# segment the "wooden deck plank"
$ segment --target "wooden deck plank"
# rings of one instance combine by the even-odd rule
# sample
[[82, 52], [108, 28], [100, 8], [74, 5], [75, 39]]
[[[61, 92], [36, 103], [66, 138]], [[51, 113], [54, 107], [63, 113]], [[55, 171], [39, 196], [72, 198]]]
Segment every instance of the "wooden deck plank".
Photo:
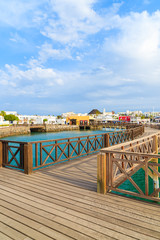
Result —
[[[136, 207], [141, 209], [141, 211], [145, 209], [151, 210], [155, 210], [159, 209], [159, 205], [152, 203], [152, 204], [148, 202], [149, 203], [143, 202], [145, 201], [137, 202], [136, 200], [132, 199], [132, 201], [130, 201], [129, 205], [134, 208]], [[59, 185], [61, 183], [63, 186], [64, 182], [65, 181], [55, 179], [55, 178], [53, 179], [52, 175], [50, 176], [46, 176], [43, 174], [42, 176], [44, 183], [46, 179], [50, 181], [49, 182], [50, 186], [53, 182], [53, 185], [57, 184], [57, 181]], [[117, 194], [114, 198], [114, 195], [112, 195], [113, 202], [115, 198], [115, 201], [123, 204], [126, 203], [126, 204], [128, 203], [128, 199], [123, 197], [119, 195], [119, 197], [117, 200]], [[105, 196], [101, 195], [97, 195], [96, 192], [92, 193], [91, 192], [93, 198], [100, 200], [98, 199], [103, 199], [105, 201], [110, 199], [110, 195], [108, 195], [107, 199]], [[77, 186], [71, 183], [70, 184], [66, 182], [65, 183], [71, 192], [77, 192]], [[85, 194], [83, 195], [87, 197], [87, 193], [90, 194], [90, 190], [89, 192], [84, 191], [83, 187], [82, 189], [81, 187], [81, 194]], [[30, 177], [31, 179], [33, 175], [34, 177], [34, 182], [37, 178], [37, 174], [38, 173], [34, 174]], [[19, 173], [18, 176], [16, 172], [16, 177], [19, 178], [19, 176], [23, 175], [23, 173]], [[11, 170], [9, 170], [11, 175], [12, 172], [13, 174], [13, 171]], [[140, 207], [143, 206], [143, 209]], [[38, 178], [39, 180], [39, 175]]]
[[[27, 236], [28, 235], [26, 235], [23, 233], [16, 230], [3, 222], [2, 221], [1, 219], [0, 222], [0, 232], [7, 236], [11, 239], [18, 240], [23, 240], [27, 238]], [[32, 238], [28, 238], [29, 239], [34, 239]]]
[[[78, 231], [80, 225], [76, 226], [75, 225], [76, 221], [78, 224], [82, 224], [83, 222], [83, 226], [87, 226], [100, 232], [105, 233], [108, 235], [117, 237], [117, 239], [124, 239], [124, 234], [116, 233], [115, 231], [111, 230], [108, 228], [108, 224], [103, 221], [102, 220], [103, 224], [100, 225], [100, 226], [95, 223], [96, 219], [92, 219], [92, 222], [88, 221], [91, 219], [87, 218], [85, 221], [82, 217], [81, 220], [77, 214], [76, 218], [73, 214], [71, 218], [67, 217], [67, 221], [65, 218], [59, 217], [58, 216], [53, 218], [53, 215], [49, 213], [46, 215], [45, 224], [49, 225], [52, 229], [53, 226], [54, 228], [53, 223], [57, 222], [63, 224], [63, 229], [62, 227], [61, 231], [64, 232], [65, 225], [67, 225], [71, 235], [73, 230], [71, 229], [71, 225], [73, 229], [73, 227]], [[27, 207], [22, 203], [19, 202], [21, 201], [13, 201], [14, 203], [14, 205], [10, 204], [8, 204], [8, 202], [3, 203], [6, 199], [7, 198], [3, 198], [4, 201], [0, 200], [0, 205], [2, 205], [14, 210], [15, 211], [21, 212], [21, 214], [31, 217], [37, 221], [41, 221], [41, 218], [44, 219], [44, 214], [43, 216], [44, 211], [40, 210], [38, 211], [33, 208], [28, 207], [27, 211], [23, 210]], [[71, 237], [77, 237], [77, 239], [90, 239], [90, 238], [77, 232], [74, 232], [73, 236]], [[55, 228], [56, 226], [58, 230], [59, 224], [56, 223]], [[125, 239], [132, 239], [132, 238], [125, 236]], [[71, 215], [67, 213], [68, 214], [64, 214], [64, 217], [68, 215]], [[73, 221], [72, 223], [68, 220], [70, 219]], [[100, 236], [98, 234], [97, 238], [98, 240]], [[50, 221], [48, 221], [48, 219], [52, 220], [52, 222]], [[85, 230], [85, 234], [87, 234], [86, 229]], [[16, 204], [17, 206], [15, 206], [15, 202]], [[16, 207], [18, 206], [22, 206], [20, 207]], [[28, 213], [28, 209], [30, 210]], [[114, 228], [113, 224], [112, 227], [113, 228]], [[105, 238], [106, 239], [107, 239], [106, 235]], [[32, 212], [31, 213], [31, 208], [32, 210]], [[85, 229], [80, 229], [83, 230]]]
[[[153, 225], [141, 222], [142, 221], [134, 220], [132, 218], [132, 224], [129, 224], [131, 218], [129, 217], [120, 216], [117, 214], [114, 219], [112, 215], [111, 217], [111, 213], [108, 214], [108, 213], [102, 210], [100, 211], [99, 209], [98, 211], [93, 208], [85, 209], [81, 207], [77, 206], [73, 206], [71, 203], [68, 208], [70, 208], [74, 211], [78, 212], [82, 212], [83, 214], [87, 214], [93, 216], [97, 215], [96, 216], [96, 217], [111, 223], [114, 224], [116, 224], [115, 223], [123, 228], [125, 225], [125, 228], [141, 233], [145, 235], [147, 234], [149, 236], [146, 236], [142, 239], [153, 239], [149, 237], [158, 237], [159, 240], [160, 233], [155, 230]], [[60, 214], [60, 216], [64, 218], [65, 216], [64, 212], [66, 212], [67, 208], [67, 204], [61, 205], [57, 205], [47, 200], [47, 201], [36, 198], [32, 196], [27, 197], [28, 194], [25, 194], [21, 192], [20, 193], [17, 191], [13, 190], [11, 191], [22, 196], [25, 198], [25, 203], [27, 198], [29, 198], [33, 203], [35, 200], [35, 204], [39, 203], [44, 205], [43, 207], [44, 209], [44, 206], [48, 206], [52, 209], [54, 213]], [[68, 214], [66, 217], [68, 218]]]
[[[14, 212], [18, 212], [23, 216], [27, 217], [27, 218], [37, 222], [38, 223], [43, 223], [43, 226], [47, 226], [52, 229], [56, 231], [57, 230], [65, 235], [66, 235], [65, 239], [67, 239], [67, 234], [68, 235], [69, 235], [73, 238], [79, 239], [82, 240], [89, 239], [91, 238], [80, 232], [78, 232], [78, 228], [79, 226], [76, 227], [76, 231], [71, 228], [71, 226], [67, 227], [63, 224], [59, 224], [58, 221], [56, 223], [55, 218], [56, 215], [52, 215], [48, 213], [48, 215], [45, 214], [45, 222], [44, 219], [44, 210], [42, 214], [40, 214], [40, 209], [38, 212], [36, 208], [32, 208], [32, 212], [30, 206], [27, 210], [24, 205], [23, 203], [23, 205], [18, 202], [17, 201], [17, 205], [15, 204], [7, 203], [9, 202], [0, 200], [0, 210], [4, 207], [7, 209], [11, 210]], [[60, 239], [62, 239], [62, 235], [60, 233]], [[56, 239], [58, 239], [57, 236]], [[21, 204], [21, 208], [20, 206]]]
[[160, 205], [126, 198], [116, 195], [111, 194], [103, 195], [96, 193], [96, 156], [94, 155], [74, 161], [37, 171], [28, 176], [21, 172], [4, 168], [0, 169], [0, 223], [9, 228], [2, 229], [0, 224], [0, 233], [12, 239], [17, 239], [7, 234], [10, 229], [17, 234], [21, 234], [22, 239], [75, 239], [142, 239], [147, 240], [156, 239], [160, 239]]
[[11, 238], [4, 234], [5, 233], [0, 232], [0, 239], [3, 240], [13, 240], [13, 238]]
[[[35, 180], [34, 179], [34, 181], [35, 181]], [[62, 190], [63, 192], [63, 189]], [[86, 197], [87, 197], [87, 196], [86, 195]], [[149, 204], [149, 206], [150, 206], [150, 205]]]
[[[29, 208], [30, 212], [32, 209], [33, 213], [35, 211], [38, 215], [45, 216], [49, 219], [53, 219], [53, 214], [52, 214], [48, 212], [47, 211], [47, 215], [45, 211], [49, 210], [48, 209], [42, 206], [40, 206], [44, 209], [43, 210], [39, 209], [34, 209], [36, 208], [30, 205], [29, 206], [29, 202], [27, 202], [27, 205], [23, 205], [25, 204], [22, 202], [21, 203], [19, 199], [16, 200], [12, 199], [14, 204], [14, 205], [18, 205], [22, 207], [27, 209], [28, 210]], [[61, 213], [58, 215], [56, 210], [57, 217], [58, 216], [62, 216], [67, 218], [65, 219], [70, 219], [74, 220], [74, 216], [79, 216], [76, 213], [78, 212], [74, 212], [74, 215], [72, 213], [72, 216], [71, 213], [66, 213], [68, 214]], [[7, 197], [3, 196], [3, 195], [2, 193], [1, 197], [5, 202], [7, 199]], [[96, 219], [97, 218], [91, 218], [91, 222], [95, 223]], [[81, 219], [85, 219], [85, 215], [83, 213]], [[89, 221], [90, 219], [90, 217], [87, 217], [86, 220]], [[108, 227], [108, 226], [105, 221], [104, 224], [105, 222], [104, 226]], [[110, 226], [113, 228], [114, 226], [115, 225]], [[54, 213], [54, 208], [53, 211]]]
[[56, 238], [47, 237], [46, 235], [42, 234], [38, 231], [35, 230], [31, 227], [29, 227], [21, 223], [18, 218], [14, 219], [10, 216], [4, 215], [0, 213], [0, 218], [3, 223], [18, 231], [18, 232], [22, 232], [33, 239], [40, 240], [38, 239], [42, 239], [49, 240], [54, 239]]
[[[92, 227], [91, 225], [89, 230], [88, 225], [88, 223], [90, 219], [88, 217], [87, 221], [83, 221], [82, 223], [82, 219], [78, 216], [77, 215], [77, 219], [76, 219], [73, 214], [74, 212], [73, 210], [72, 214], [68, 212], [66, 213], [62, 211], [62, 212], [53, 208], [47, 207], [43, 205], [35, 203], [35, 206], [43, 209], [44, 211], [44, 209], [49, 212], [54, 213], [58, 216], [60, 216], [63, 220], [63, 224], [64, 222], [65, 221], [68, 226], [68, 222], [71, 221], [70, 223], [70, 227], [73, 227], [73, 224], [75, 227], [75, 222], [77, 222], [78, 226], [77, 224], [76, 228], [75, 228], [78, 232], [80, 227], [82, 232], [85, 232], [85, 234], [91, 234], [92, 238], [96, 239], [100, 239], [98, 238], [103, 236], [102, 235], [100, 236], [97, 232], [93, 231], [95, 228], [95, 223], [97, 219], [95, 217], [93, 222], [92, 220]], [[109, 235], [113, 236], [114, 231], [109, 229], [108, 226], [107, 229], [105, 231], [107, 235], [105, 237], [105, 239], [109, 239], [107, 237], [108, 234]], [[115, 231], [115, 236], [117, 235], [119, 236], [115, 239], [124, 239], [124, 236], [126, 239], [126, 237], [123, 233], [123, 235], [117, 232], [117, 234]], [[58, 220], [61, 218], [57, 218], [53, 219], [55, 221], [62, 222]], [[30, 201], [30, 205], [31, 203], [34, 207], [34, 202], [32, 201]], [[29, 203], [27, 200], [27, 205], [29, 205]], [[114, 227], [114, 225], [112, 225], [112, 230]], [[19, 198], [18, 197], [18, 202], [20, 202]], [[97, 233], [99, 235], [96, 237]], [[84, 228], [84, 227], [88, 226], [86, 227], [88, 228]], [[99, 228], [97, 225], [97, 229]], [[134, 236], [134, 232], [132, 232], [133, 234]], [[121, 232], [123, 232], [122, 229]], [[77, 239], [79, 239], [78, 237]], [[129, 239], [128, 237], [127, 239]], [[83, 231], [82, 230], [83, 228]]]
[[[55, 178], [51, 180], [54, 181], [54, 185], [52, 184], [50, 179], [48, 179], [48, 181], [41, 180], [40, 176], [38, 179], [34, 178], [34, 183], [37, 183], [34, 189], [34, 192], [37, 188], [38, 189], [43, 191], [44, 187], [46, 192], [47, 191], [49, 194], [50, 192], [54, 194], [56, 190], [56, 194], [59, 195], [64, 196], [64, 193], [66, 198], [69, 197], [75, 198], [76, 201], [79, 201], [80, 199], [81, 194], [82, 190], [80, 193], [74, 192], [74, 195], [70, 190], [69, 194], [68, 193], [68, 187], [67, 185], [67, 190], [65, 190], [64, 185], [63, 183], [61, 187], [59, 184], [60, 183], [55, 182]], [[140, 210], [140, 208], [142, 213], [143, 211], [143, 215], [144, 217], [145, 213], [149, 215], [150, 218], [152, 213], [152, 216], [154, 212], [154, 218], [156, 215], [159, 220], [158, 216], [160, 216], [160, 212], [157, 211], [157, 207], [154, 211], [153, 207], [151, 210], [150, 208], [146, 209], [144, 208], [143, 210], [141, 207], [137, 209], [134, 203], [133, 208], [130, 204], [127, 209], [130, 212], [132, 212], [132, 209], [136, 210], [134, 209]], [[27, 181], [24, 182], [23, 187], [25, 186], [29, 186], [34, 187], [32, 186], [33, 182], [33, 178], [27, 178]], [[87, 194], [86, 192], [84, 196], [83, 194], [83, 201], [87, 200]], [[97, 202], [97, 204], [100, 200], [100, 198], [98, 198], [96, 202], [96, 198], [93, 203]], [[121, 208], [122, 210], [124, 206], [126, 210], [126, 206], [127, 207], [123, 202], [123, 207], [121, 204]], [[14, 177], [15, 181], [17, 180], [17, 182], [19, 178]], [[110, 205], [112, 208], [113, 203], [111, 202], [110, 201]], [[105, 198], [106, 201], [109, 198]], [[149, 207], [152, 207], [152, 205], [149, 205]], [[97, 196], [101, 196], [103, 195], [99, 195]], [[115, 205], [113, 206], [114, 208], [115, 206]], [[84, 198], [85, 195], [85, 200]], [[47, 183], [47, 187], [46, 185]], [[61, 188], [61, 192], [60, 190]], [[75, 197], [77, 196], [77, 198]], [[117, 196], [116, 199], [117, 200]], [[115, 202], [117, 203], [117, 201]], [[75, 195], [76, 193], [76, 196]], [[139, 211], [138, 212], [139, 214]]]
[[[60, 231], [61, 232], [62, 230], [62, 226], [58, 225], [54, 226], [49, 221], [46, 223], [47, 220], [45, 220], [45, 224], [40, 224], [42, 223], [44, 219], [36, 216], [32, 214], [25, 211], [25, 214], [23, 214], [24, 212], [21, 208], [21, 211], [17, 209], [18, 207], [13, 206], [9, 208], [9, 205], [8, 205], [4, 207], [1, 204], [0, 206], [0, 212], [6, 216], [7, 216], [13, 219], [18, 219], [19, 222], [24, 224], [36, 230], [37, 228], [40, 233], [42, 230], [42, 233], [48, 235], [48, 233], [49, 232], [50, 234], [49, 235], [50, 236], [57, 239], [70, 239], [67, 235], [65, 236], [58, 232], [53, 229], [52, 230], [52, 235], [50, 232], [51, 232], [51, 230], [48, 228], [52, 228], [54, 227], [56, 229], [57, 227]], [[70, 233], [70, 228], [68, 231], [69, 235]], [[46, 239], [48, 239], [47, 236]], [[45, 226], [47, 225], [48, 227]], [[5, 203], [4, 205], [6, 205]]]
[[[26, 181], [23, 185], [22, 191], [25, 192], [30, 189], [34, 187], [34, 192], [40, 194], [40, 196], [44, 195], [44, 193], [48, 197], [53, 198], [59, 201], [59, 199], [62, 203], [64, 200], [70, 203], [76, 204], [80, 206], [82, 205], [80, 204], [84, 204], [86, 205], [81, 207], [86, 207], [89, 205], [96, 207], [97, 207], [123, 215], [130, 216], [133, 210], [128, 207], [124, 206], [119, 207], [115, 204], [111, 203], [110, 204], [109, 206], [102, 202], [94, 201], [88, 199], [81, 198], [80, 194], [79, 193], [79, 197], [75, 197], [74, 194], [68, 193], [66, 190], [66, 193], [64, 188], [63, 192], [59, 192], [58, 189], [54, 190], [50, 188], [48, 188], [40, 182], [39, 186], [38, 184], [34, 185], [30, 182]], [[134, 214], [133, 218], [135, 218], [142, 221], [147, 222], [151, 224], [158, 225], [160, 226], [160, 220], [159, 222], [160, 216], [155, 210], [155, 214], [153, 214], [154, 212], [153, 211], [149, 213], [147, 211], [142, 213], [138, 211]], [[13, 185], [13, 188], [18, 188], [18, 186], [21, 187], [20, 183], [14, 179], [16, 185], [17, 186]], [[3, 181], [7, 184], [10, 184], [8, 181], [8, 183], [4, 180], [2, 180], [3, 183]], [[75, 202], [71, 201], [74, 200]], [[156, 220], [158, 221], [153, 221]]]

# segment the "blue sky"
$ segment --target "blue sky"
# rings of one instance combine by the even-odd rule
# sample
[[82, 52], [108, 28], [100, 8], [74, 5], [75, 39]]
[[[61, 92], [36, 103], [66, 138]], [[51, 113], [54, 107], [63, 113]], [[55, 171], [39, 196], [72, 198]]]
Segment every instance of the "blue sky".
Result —
[[69, 111], [80, 112], [88, 112], [93, 108], [109, 111], [113, 110], [117, 111], [132, 110], [152, 111], [153, 107], [155, 111], [160, 111], [160, 20], [160, 3], [156, 0], [130, 0], [126, 1], [114, 0], [20, 0], [1, 0], [0, 5], [0, 105], [0, 110], [16, 110], [22, 114], [58, 114]]

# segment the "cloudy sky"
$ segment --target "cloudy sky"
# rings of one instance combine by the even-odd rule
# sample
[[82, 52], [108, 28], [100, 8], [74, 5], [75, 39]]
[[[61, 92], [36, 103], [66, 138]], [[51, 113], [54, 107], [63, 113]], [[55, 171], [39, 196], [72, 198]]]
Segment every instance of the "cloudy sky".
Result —
[[0, 0], [0, 110], [16, 110], [22, 114], [58, 114], [69, 111], [80, 112], [88, 112], [93, 108], [119, 111], [130, 110], [140, 110], [145, 111], [160, 110], [160, 8], [160, 3], [156, 0], [53, 0]]

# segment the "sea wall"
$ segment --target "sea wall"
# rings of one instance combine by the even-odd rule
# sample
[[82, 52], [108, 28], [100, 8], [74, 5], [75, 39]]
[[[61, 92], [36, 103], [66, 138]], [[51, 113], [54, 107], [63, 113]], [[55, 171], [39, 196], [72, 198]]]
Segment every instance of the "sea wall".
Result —
[[6, 137], [9, 136], [18, 135], [29, 134], [30, 132], [30, 127], [28, 126], [21, 126], [23, 127], [19, 126], [14, 127], [16, 126], [11, 126], [9, 127], [4, 127], [0, 128], [0, 138]]
[[[29, 134], [31, 133], [30, 126], [12, 126], [8, 127], [0, 127], [0, 138], [11, 136], [18, 135]], [[63, 125], [55, 125], [47, 124], [49, 125], [44, 125], [44, 127], [39, 129], [34, 129], [34, 132], [51, 132], [68, 131], [79, 130], [79, 126]]]
[[46, 125], [45, 126], [45, 131], [48, 132], [53, 132], [64, 131], [68, 131], [79, 130], [79, 126], [73, 125], [54, 125], [48, 124]]

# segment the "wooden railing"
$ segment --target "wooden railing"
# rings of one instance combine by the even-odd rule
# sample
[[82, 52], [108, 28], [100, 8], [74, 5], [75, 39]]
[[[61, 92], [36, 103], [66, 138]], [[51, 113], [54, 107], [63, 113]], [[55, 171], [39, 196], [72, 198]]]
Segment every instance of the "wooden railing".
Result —
[[[159, 183], [160, 179], [160, 163], [158, 163], [158, 154], [160, 147], [160, 134], [152, 135], [136, 140], [130, 142], [124, 143], [106, 148], [100, 150], [100, 154], [98, 156], [98, 162], [97, 191], [104, 194], [112, 191], [151, 200], [160, 201], [159, 195], [160, 189]], [[126, 184], [123, 184], [127, 181], [133, 187], [126, 191]], [[140, 185], [137, 179], [143, 184]], [[141, 173], [139, 172], [141, 169]]]
[[148, 124], [145, 124], [146, 127], [148, 127], [160, 130], [160, 123], [152, 123]]
[[0, 140], [0, 166], [7, 167], [17, 168], [23, 170], [26, 174], [30, 174], [34, 170], [44, 167], [52, 165], [58, 163], [71, 160], [71, 159], [90, 154], [96, 153], [101, 149], [108, 146], [132, 140], [138, 135], [141, 135], [144, 131], [144, 127], [137, 127], [137, 128], [129, 130], [99, 134], [86, 136], [82, 136], [70, 138], [58, 139], [42, 141], [30, 142], [19, 142], [4, 140]]
[[119, 127], [124, 127], [128, 129], [132, 128], [139, 127], [139, 124], [134, 123], [124, 122], [118, 121], [120, 122], [116, 122], [110, 121], [112, 122], [105, 122], [107, 123], [100, 121], [90, 121], [89, 125], [91, 126], [95, 126], [99, 125], [100, 126], [102, 125], [106, 127], [114, 127], [112, 128]]

